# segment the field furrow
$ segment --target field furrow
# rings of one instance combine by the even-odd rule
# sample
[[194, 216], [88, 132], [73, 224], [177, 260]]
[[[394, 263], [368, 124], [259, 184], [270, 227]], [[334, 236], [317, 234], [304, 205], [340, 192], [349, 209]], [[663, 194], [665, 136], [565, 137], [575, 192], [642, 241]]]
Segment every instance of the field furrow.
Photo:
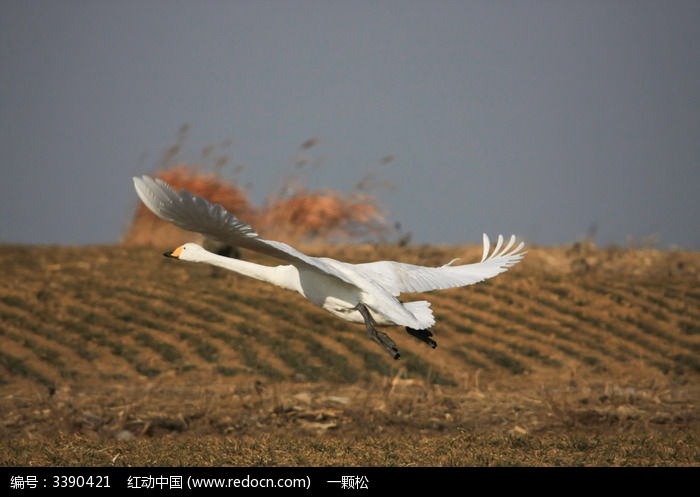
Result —
[[[570, 299], [561, 297], [557, 292], [561, 293], [561, 289], [555, 287], [547, 292], [546, 288], [539, 292], [534, 299], [536, 305], [541, 307], [543, 313], [550, 315], [560, 324], [565, 325], [576, 332], [576, 340], [590, 350], [594, 350], [616, 361], [638, 360], [640, 357], [652, 364], [662, 364], [668, 360], [670, 354], [664, 354], [663, 343], [655, 340], [650, 340], [640, 334], [634, 335], [634, 330], [626, 331], [620, 322], [597, 305], [590, 305], [579, 295]], [[514, 288], [514, 294], [527, 300], [531, 297]], [[628, 351], [633, 351], [632, 357], [627, 355]]]
[[[582, 339], [576, 332], [576, 323], [572, 320], [552, 323], [545, 321], [524, 326], [516, 322], [519, 318], [509, 321], [506, 312], [494, 312], [487, 307], [482, 310], [478, 310], [473, 303], [475, 299], [468, 299], [472, 310], [464, 311], [468, 306], [460, 304], [466, 297], [453, 297], [441, 301], [440, 305], [454, 313], [463, 323], [472, 323], [475, 337], [483, 336], [486, 341], [484, 345], [502, 339], [507, 329], [511, 333], [516, 332], [526, 338], [525, 345], [536, 350], [546, 345], [550, 350], [539, 352], [542, 357], [551, 357], [560, 362], [565, 359], [561, 356], [562, 352], [577, 361], [590, 365], [597, 365], [606, 359], [600, 355], [597, 345]], [[594, 345], [580, 350], [580, 345]], [[566, 346], [567, 342], [578, 345], [576, 347]]]

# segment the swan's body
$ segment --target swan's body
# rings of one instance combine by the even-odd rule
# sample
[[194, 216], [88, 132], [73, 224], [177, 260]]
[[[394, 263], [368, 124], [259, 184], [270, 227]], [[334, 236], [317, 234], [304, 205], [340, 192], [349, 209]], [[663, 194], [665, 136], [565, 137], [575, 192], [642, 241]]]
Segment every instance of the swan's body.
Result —
[[380, 344], [395, 358], [400, 357], [396, 345], [387, 335], [376, 330], [375, 325], [398, 325], [406, 327], [407, 332], [432, 346], [436, 346], [429, 328], [436, 324], [428, 301], [401, 302], [396, 298], [403, 292], [422, 292], [470, 285], [500, 274], [522, 259], [524, 242], [515, 246], [515, 236], [511, 237], [505, 247], [503, 237], [499, 235], [496, 247], [490, 255], [490, 240], [483, 234], [484, 250], [481, 262], [453, 267], [452, 262], [440, 267], [426, 267], [390, 261], [351, 264], [328, 258], [308, 256], [281, 242], [262, 239], [251, 227], [217, 204], [213, 205], [203, 198], [184, 190], [177, 192], [161, 180], [144, 176], [133, 178], [137, 193], [146, 206], [161, 218], [187, 230], [194, 231], [237, 247], [246, 248], [272, 256], [288, 263], [280, 266], [266, 266], [215, 254], [194, 243], [187, 243], [164, 255], [188, 261], [205, 263], [217, 266], [297, 292], [315, 304], [348, 321], [365, 323], [369, 336]]

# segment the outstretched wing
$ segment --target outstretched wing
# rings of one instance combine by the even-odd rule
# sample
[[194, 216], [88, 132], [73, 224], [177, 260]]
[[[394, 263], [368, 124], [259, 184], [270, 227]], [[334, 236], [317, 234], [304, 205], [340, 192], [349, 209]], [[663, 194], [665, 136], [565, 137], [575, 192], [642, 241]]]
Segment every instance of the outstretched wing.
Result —
[[394, 295], [406, 292], [423, 292], [471, 285], [492, 277], [504, 272], [522, 259], [526, 252], [522, 252], [524, 241], [515, 246], [516, 238], [513, 234], [505, 246], [503, 236], [499, 235], [496, 246], [490, 255], [490, 240], [485, 233], [483, 239], [484, 248], [481, 262], [477, 263], [455, 266], [451, 265], [454, 261], [440, 267], [426, 267], [390, 261], [386, 261], [358, 264], [356, 269], [377, 282]]
[[295, 265], [306, 265], [336, 277], [347, 283], [352, 283], [349, 279], [334, 267], [320, 259], [306, 255], [282, 242], [262, 239], [253, 228], [236, 217], [219, 204], [212, 204], [204, 198], [183, 189], [179, 193], [161, 179], [143, 176], [133, 178], [135, 189], [142, 202], [157, 216], [183, 229], [200, 233], [217, 240], [238, 247], [245, 248], [268, 255]]

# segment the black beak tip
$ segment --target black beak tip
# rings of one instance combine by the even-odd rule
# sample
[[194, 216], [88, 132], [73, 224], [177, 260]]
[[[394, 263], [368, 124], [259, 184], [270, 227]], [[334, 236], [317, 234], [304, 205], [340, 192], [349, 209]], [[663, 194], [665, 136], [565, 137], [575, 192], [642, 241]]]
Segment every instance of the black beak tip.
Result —
[[163, 256], [171, 258], [173, 258], [172, 253], [173, 252], [167, 251], [169, 252], [165, 252], [164, 251]]

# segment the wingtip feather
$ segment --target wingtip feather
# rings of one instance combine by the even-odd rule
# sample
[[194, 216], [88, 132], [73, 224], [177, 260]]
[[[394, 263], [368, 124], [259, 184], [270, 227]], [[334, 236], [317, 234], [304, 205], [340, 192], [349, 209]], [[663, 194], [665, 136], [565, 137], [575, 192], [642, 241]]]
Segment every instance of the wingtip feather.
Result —
[[485, 233], [483, 233], [483, 253], [482, 257], [481, 262], [485, 261], [488, 255], [490, 248], [490, 241], [488, 235]]
[[495, 247], [493, 252], [492, 257], [494, 257], [500, 254], [500, 250], [502, 246], [504, 239], [502, 234], [499, 234], [497, 240], [496, 247]]
[[516, 262], [522, 259], [526, 252], [521, 252], [525, 246], [525, 242], [521, 241], [518, 245], [514, 247], [517, 241], [517, 238], [513, 233], [504, 247], [505, 238], [500, 233], [492, 252], [489, 238], [484, 232], [483, 237], [483, 253], [481, 261], [482, 262], [496, 258], [513, 258]]

